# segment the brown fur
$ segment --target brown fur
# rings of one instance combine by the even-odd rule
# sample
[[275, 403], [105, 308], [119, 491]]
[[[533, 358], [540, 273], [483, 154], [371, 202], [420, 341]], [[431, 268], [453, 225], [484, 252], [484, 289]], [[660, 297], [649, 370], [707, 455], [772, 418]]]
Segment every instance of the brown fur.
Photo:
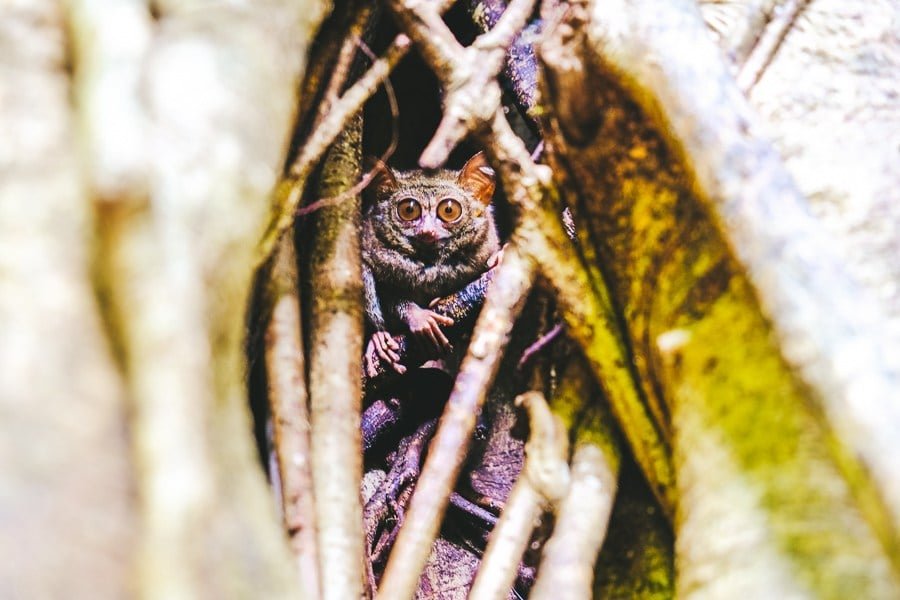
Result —
[[[373, 329], [380, 330], [402, 328], [404, 304], [410, 302], [424, 308], [434, 299], [457, 291], [486, 271], [488, 261], [500, 248], [490, 202], [494, 189], [493, 173], [479, 152], [459, 171], [446, 170], [397, 172], [383, 165], [369, 195], [363, 217], [362, 242], [368, 318]], [[462, 215], [452, 223], [444, 223], [435, 213], [439, 203], [446, 198], [454, 199], [462, 209]], [[416, 200], [421, 207], [422, 217], [413, 222], [405, 222], [398, 214], [397, 204], [408, 198]], [[439, 242], [422, 241], [423, 234], [439, 237]]]

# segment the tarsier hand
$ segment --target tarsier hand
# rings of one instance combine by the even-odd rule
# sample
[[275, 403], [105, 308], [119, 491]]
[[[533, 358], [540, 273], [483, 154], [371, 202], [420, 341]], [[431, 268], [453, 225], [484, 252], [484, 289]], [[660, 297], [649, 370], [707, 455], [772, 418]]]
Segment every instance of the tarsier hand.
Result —
[[378, 361], [393, 368], [398, 374], [402, 374], [406, 372], [406, 367], [400, 363], [399, 346], [388, 331], [377, 331], [370, 338], [365, 354], [365, 364], [366, 374], [370, 377], [375, 377], [378, 373], [377, 365]]
[[420, 348], [427, 358], [437, 358], [447, 352], [451, 351], [452, 347], [449, 341], [439, 326], [451, 326], [455, 323], [452, 318], [444, 316], [434, 311], [422, 308], [414, 304], [410, 304], [405, 316], [411, 337]]

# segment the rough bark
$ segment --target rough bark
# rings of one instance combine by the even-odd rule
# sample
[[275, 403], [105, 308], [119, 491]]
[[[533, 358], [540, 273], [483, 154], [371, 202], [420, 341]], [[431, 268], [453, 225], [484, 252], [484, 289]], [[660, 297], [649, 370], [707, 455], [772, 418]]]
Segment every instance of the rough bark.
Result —
[[[4, 297], [4, 384], [3, 399], [11, 403], [2, 438], [18, 441], [4, 453], [4, 471], [26, 477], [4, 496], [3, 515], [13, 515], [8, 548], [30, 565], [3, 571], [2, 595], [33, 597], [120, 597], [287, 596], [297, 592], [284, 541], [253, 450], [246, 401], [243, 319], [255, 263], [254, 249], [265, 225], [267, 198], [284, 161], [299, 81], [311, 37], [326, 8], [324, 3], [265, 2], [249, 8], [156, 2], [156, 21], [145, 3], [126, 0], [77, 1], [64, 16], [59, 2], [16, 3], [2, 18], [3, 80], [5, 148], [2, 179], [4, 239], [16, 248], [2, 254], [14, 261], [2, 276], [15, 286]], [[100, 295], [103, 322], [92, 286], [93, 276]]]
[[[356, 195], [333, 207], [324, 208], [316, 214], [309, 261], [310, 307], [310, 411], [312, 431], [312, 462], [318, 548], [323, 598], [357, 598], [362, 596], [364, 576], [363, 564], [364, 550], [360, 490], [362, 475], [362, 447], [360, 425], [362, 387], [363, 283], [359, 241], [360, 197]], [[324, 197], [336, 196], [352, 188], [359, 175], [361, 155], [361, 118], [357, 115], [331, 148], [323, 164], [319, 193]]]
[[271, 475], [281, 510], [284, 527], [289, 536], [299, 579], [303, 588], [313, 598], [321, 597], [316, 534], [316, 520], [311, 467], [309, 397], [306, 381], [306, 365], [302, 332], [300, 286], [297, 270], [297, 259], [292, 239], [285, 237], [281, 241], [272, 266], [271, 278], [266, 290], [271, 310], [265, 338], [265, 359], [274, 457], [276, 462], [276, 472]]
[[[688, 117], [684, 103], [673, 99], [686, 81], [712, 86], [709, 65], [691, 75], [692, 64], [670, 59], [670, 48], [697, 45], [697, 31], [688, 26], [693, 13], [686, 5], [615, 7], [598, 4], [570, 12], [558, 31], [559, 44], [546, 49], [547, 97], [553, 110], [551, 157], [572, 187], [576, 223], [586, 225], [584, 240], [596, 247], [628, 331], [629, 342], [646, 396], [670, 414], [679, 498], [675, 522], [680, 594], [721, 597], [737, 594], [772, 596], [807, 594], [836, 597], [855, 591], [871, 597], [888, 597], [897, 581], [889, 562], [894, 536], [873, 487], [889, 491], [889, 481], [867, 479], [834, 440], [853, 445], [859, 438], [841, 438], [841, 424], [822, 420], [809, 401], [838, 391], [818, 389], [819, 381], [803, 381], [810, 372], [790, 367], [775, 344], [766, 315], [783, 324], [794, 313], [771, 314], [779, 300], [764, 306], [758, 299], [772, 293], [769, 282], [749, 279], [778, 270], [776, 254], [750, 255], [770, 242], [729, 236], [754, 211], [727, 213], [732, 220], [723, 226], [710, 212], [738, 201], [724, 193], [742, 194], [736, 181], [775, 181], [781, 167], [766, 158], [755, 171], [736, 171], [748, 155], [731, 154], [732, 163], [716, 162], [716, 181], [731, 180], [718, 204], [708, 204], [713, 178], [693, 177], [709, 154], [695, 146], [704, 119], [719, 118], [742, 101], [731, 93], [708, 97], [721, 103]], [[815, 347], [824, 365], [843, 351], [836, 339], [835, 345]], [[810, 242], [809, 238], [781, 238], [786, 257]], [[818, 296], [852, 292], [849, 284], [840, 291], [811, 287], [799, 296]], [[797, 213], [772, 207], [771, 216], [782, 221]], [[822, 283], [813, 276], [793, 281], [794, 287]], [[815, 227], [800, 216], [795, 231]], [[752, 140], [750, 146], [766, 155], [763, 143]], [[692, 32], [691, 42], [677, 40], [681, 32]], [[746, 272], [737, 261], [753, 263]]]
[[92, 218], [90, 200], [79, 172], [74, 119], [69, 106], [71, 85], [66, 68], [65, 18], [58, 4], [49, 0], [8, 5], [0, 22], [0, 130], [4, 140], [0, 154], [0, 374], [0, 469], [4, 473], [0, 493], [0, 525], [5, 533], [0, 541], [0, 597], [124, 597], [130, 589], [129, 568], [135, 556], [137, 508], [133, 502], [134, 490], [124, 387], [105, 333], [101, 312], [90, 282]]

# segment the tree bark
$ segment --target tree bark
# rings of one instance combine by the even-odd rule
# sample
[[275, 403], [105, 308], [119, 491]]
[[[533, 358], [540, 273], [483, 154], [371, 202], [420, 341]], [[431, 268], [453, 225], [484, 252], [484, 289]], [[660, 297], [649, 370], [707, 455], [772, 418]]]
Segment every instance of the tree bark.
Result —
[[[265, 228], [267, 197], [284, 162], [297, 89], [311, 38], [327, 7], [322, 3], [264, 2], [251, 9], [221, 7], [199, 11], [184, 3], [156, 3], [156, 22], [145, 4], [126, 0], [70, 2], [67, 14], [58, 2], [21, 3], [3, 17], [0, 34], [4, 67], [2, 120], [6, 146], [2, 182], [3, 261], [2, 350], [3, 439], [14, 441], [3, 454], [4, 471], [14, 476], [10, 493], [2, 493], [2, 514], [15, 516], [1, 554], [10, 567], [0, 579], [0, 595], [15, 597], [120, 597], [130, 595], [173, 598], [247, 596], [285, 597], [298, 591], [284, 540], [254, 452], [246, 405], [243, 319], [256, 260], [255, 246]], [[66, 68], [68, 42], [74, 50], [75, 87]]]
[[74, 118], [67, 99], [72, 87], [66, 72], [65, 22], [60, 6], [51, 0], [21, 3], [5, 11], [0, 29], [0, 128], [4, 140], [0, 154], [0, 385], [0, 467], [4, 477], [0, 492], [0, 520], [4, 534], [0, 543], [0, 597], [124, 597], [130, 588], [129, 569], [135, 557], [137, 508], [133, 502], [132, 456], [129, 446], [125, 390], [105, 332], [103, 318], [90, 282], [92, 216], [89, 196], [79, 173]]
[[[889, 514], [892, 482], [848, 459], [846, 448], [862, 442], [832, 418], [823, 420], [810, 401], [824, 396], [825, 404], [846, 402], [845, 391], [822, 388], [821, 374], [785, 361], [797, 355], [784, 346], [798, 341], [806, 324], [785, 322], [796, 316], [760, 276], [781, 268], [776, 254], [751, 256], [770, 242], [747, 237], [749, 213], [728, 213], [731, 197], [711, 206], [707, 198], [773, 177], [780, 167], [767, 158], [757, 163], [758, 170], [728, 172], [748, 157], [729, 153], [730, 162], [716, 162], [715, 181], [734, 179], [733, 184], [712, 191], [713, 179], [699, 174], [713, 149], [696, 146], [708, 120], [719, 119], [741, 101], [731, 94], [693, 93], [722, 103], [691, 114], [676, 96], [687, 81], [714, 87], [711, 67], [670, 58], [667, 48], [699, 44], [692, 10], [684, 3], [616, 7], [598, 4], [571, 11], [558, 27], [556, 43], [544, 47], [552, 159], [574, 192], [572, 202], [583, 245], [595, 246], [622, 315], [644, 392], [669, 417], [679, 496], [675, 525], [679, 595], [722, 597], [743, 594], [778, 597], [807, 594], [838, 597], [851, 593], [888, 598], [897, 579], [893, 567], [895, 535]], [[844, 343], [852, 343], [852, 336], [814, 349], [823, 370], [840, 363]], [[823, 296], [853, 293], [850, 283], [839, 290], [812, 287], [797, 293], [798, 298], [817, 296], [821, 309]], [[784, 258], [821, 239], [783, 238]], [[805, 275], [791, 284], [794, 288], [819, 285], [823, 279]], [[811, 271], [831, 268], [832, 254], [822, 251], [823, 265], [808, 264]], [[773, 205], [771, 215], [779, 220], [793, 218], [794, 210], [781, 214]], [[782, 347], [773, 343], [772, 323], [781, 329]], [[793, 231], [809, 231], [816, 225], [796, 221]], [[724, 226], [713, 213], [721, 208], [730, 220]], [[869, 454], [872, 466], [887, 458]], [[772, 306], [785, 308], [785, 313], [771, 314]], [[755, 140], [748, 145], [767, 153]], [[677, 40], [682, 31], [693, 41]], [[877, 346], [879, 335], [865, 339]], [[721, 140], [732, 134], [720, 128]], [[811, 344], [824, 339], [812, 333]], [[777, 232], [791, 229], [782, 222]]]

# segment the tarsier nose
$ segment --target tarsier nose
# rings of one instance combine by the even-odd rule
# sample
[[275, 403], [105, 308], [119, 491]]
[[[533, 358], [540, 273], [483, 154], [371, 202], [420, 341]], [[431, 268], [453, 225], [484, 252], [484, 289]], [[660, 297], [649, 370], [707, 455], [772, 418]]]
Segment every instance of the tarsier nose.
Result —
[[428, 243], [434, 243], [438, 241], [439, 237], [437, 231], [433, 229], [429, 228], [427, 229], [423, 229], [417, 232], [414, 236], [420, 241]]

